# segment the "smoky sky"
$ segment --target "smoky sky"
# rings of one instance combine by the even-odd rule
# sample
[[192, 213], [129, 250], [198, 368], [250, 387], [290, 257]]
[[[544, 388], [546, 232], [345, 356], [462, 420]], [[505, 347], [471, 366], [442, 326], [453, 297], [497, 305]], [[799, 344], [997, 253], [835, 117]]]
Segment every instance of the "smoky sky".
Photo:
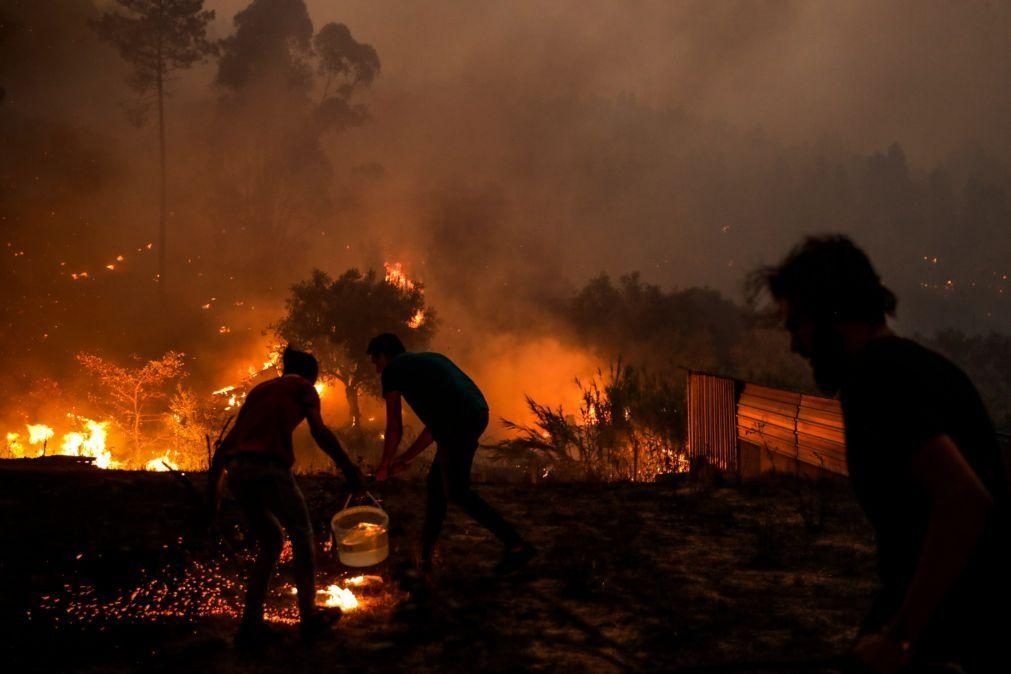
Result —
[[[804, 234], [843, 231], [868, 248], [884, 277], [903, 298], [900, 318], [912, 329], [930, 330], [951, 324], [975, 332], [1009, 327], [1004, 277], [1011, 254], [1007, 201], [1011, 106], [1011, 3], [892, 2], [559, 2], [309, 3], [315, 21], [344, 20], [383, 56], [383, 72], [369, 96], [376, 121], [335, 142], [351, 161], [377, 161], [387, 169], [380, 191], [384, 216], [405, 223], [418, 238], [403, 246], [435, 278], [450, 275], [456, 287], [479, 275], [502, 286], [524, 276], [540, 292], [545, 268], [578, 283], [597, 271], [641, 270], [646, 278], [665, 285], [711, 285], [736, 297], [741, 277], [756, 264], [774, 261]], [[469, 243], [483, 229], [494, 255], [465, 243], [463, 260], [445, 240], [446, 229], [425, 222], [442, 189], [449, 206], [477, 191], [490, 206], [485, 218], [475, 213], [456, 224]], [[445, 249], [431, 246], [440, 235]]]
[[[7, 23], [0, 35], [0, 85], [7, 91], [0, 112], [5, 138], [21, 144], [6, 162], [2, 208], [17, 204], [18, 216], [5, 221], [11, 250], [26, 251], [12, 263], [19, 326], [30, 323], [32, 334], [70, 329], [71, 320], [53, 320], [54, 306], [92, 301], [98, 309], [63, 343], [78, 349], [94, 323], [116, 326], [101, 333], [123, 351], [175, 347], [186, 336], [234, 350], [240, 334], [255, 338], [281, 309], [285, 287], [318, 266], [332, 273], [397, 260], [425, 284], [444, 321], [440, 345], [480, 332], [551, 332], [553, 306], [598, 273], [641, 272], [645, 280], [668, 287], [711, 286], [739, 301], [742, 279], [756, 265], [775, 261], [804, 235], [840, 230], [868, 249], [884, 279], [899, 294], [902, 327], [926, 332], [950, 325], [971, 332], [1011, 329], [1007, 276], [1011, 249], [1011, 125], [1011, 2], [741, 2], [467, 1], [397, 2], [308, 0], [314, 30], [337, 21], [378, 52], [382, 70], [354, 100], [368, 108], [369, 122], [321, 135], [310, 162], [262, 165], [260, 178], [268, 187], [275, 176], [305, 173], [304, 187], [286, 195], [287, 203], [315, 209], [292, 220], [285, 254], [253, 240], [237, 245], [233, 192], [257, 193], [248, 171], [250, 150], [282, 139], [296, 124], [256, 125], [283, 117], [291, 102], [276, 96], [229, 107], [213, 61], [173, 77], [167, 109], [173, 302], [195, 313], [155, 328], [139, 318], [148, 304], [141, 281], [72, 286], [59, 267], [100, 270], [123, 251], [122, 278], [152, 261], [142, 247], [154, 238], [157, 153], [151, 124], [134, 127], [124, 113], [126, 69], [113, 49], [99, 43], [86, 23], [113, 2], [70, 0], [57, 11], [15, 0], [6, 8], [32, 28]], [[227, 38], [247, 0], [211, 0], [213, 38]], [[74, 161], [55, 161], [70, 147]], [[274, 0], [280, 9], [299, 0]]]
[[993, 146], [1004, 154], [1009, 150], [1011, 98], [1006, 86], [1011, 70], [1011, 53], [1007, 43], [1011, 25], [1011, 4], [1000, 2], [895, 1], [815, 2], [754, 1], [590, 2], [309, 2], [310, 10], [317, 22], [338, 19], [346, 22], [384, 54], [384, 86], [376, 94], [432, 96], [453, 90], [475, 94], [478, 106], [487, 95], [501, 102], [528, 97], [632, 95], [650, 105], [681, 106], [744, 128], [761, 127], [790, 144], [831, 136], [858, 152], [876, 149], [899, 140], [916, 162], [935, 161], [969, 141]]

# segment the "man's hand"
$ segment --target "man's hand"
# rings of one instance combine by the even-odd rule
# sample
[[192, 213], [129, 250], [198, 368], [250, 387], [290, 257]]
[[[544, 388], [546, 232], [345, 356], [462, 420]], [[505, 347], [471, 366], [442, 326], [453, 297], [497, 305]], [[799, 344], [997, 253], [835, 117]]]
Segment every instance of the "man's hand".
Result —
[[390, 466], [388, 471], [390, 476], [394, 476], [405, 471], [409, 468], [410, 464], [410, 460], [404, 460], [403, 458], [394, 460]]
[[858, 660], [862, 664], [869, 670], [878, 674], [897, 674], [910, 664], [911, 656], [908, 642], [899, 642], [880, 632], [862, 636], [854, 646], [854, 654]]
[[390, 465], [397, 451], [403, 434], [401, 402], [401, 397], [399, 391], [391, 391], [385, 394], [386, 406], [386, 426], [384, 436], [384, 447], [381, 461], [375, 475], [377, 481], [382, 482], [390, 477]]

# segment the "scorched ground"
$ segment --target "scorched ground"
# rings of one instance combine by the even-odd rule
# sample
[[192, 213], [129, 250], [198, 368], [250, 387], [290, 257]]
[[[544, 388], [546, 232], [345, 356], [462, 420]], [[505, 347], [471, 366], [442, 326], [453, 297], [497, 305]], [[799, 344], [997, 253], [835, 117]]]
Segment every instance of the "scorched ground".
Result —
[[498, 548], [488, 535], [451, 511], [434, 587], [426, 602], [409, 601], [397, 582], [398, 565], [410, 561], [422, 521], [422, 485], [395, 482], [384, 487], [385, 504], [391, 516], [391, 560], [363, 574], [381, 576], [359, 587], [348, 581], [364, 572], [341, 570], [322, 548], [324, 524], [338, 506], [338, 479], [326, 475], [300, 478], [319, 532], [321, 601], [340, 599], [333, 583], [357, 596], [363, 606], [349, 611], [331, 639], [307, 649], [285, 623], [295, 610], [284, 563], [275, 579], [271, 614], [289, 634], [283, 644], [255, 658], [245, 657], [230, 647], [246, 554], [235, 513], [224, 514], [230, 542], [210, 545], [191, 533], [195, 514], [192, 497], [171, 474], [92, 470], [49, 472], [0, 469], [2, 558], [3, 660], [14, 671], [33, 669], [88, 672], [167, 671], [414, 671], [663, 671], [683, 664], [724, 660], [816, 656], [841, 650], [849, 643], [872, 589], [874, 573], [870, 535], [845, 485], [774, 480], [747, 486], [615, 484], [483, 485], [483, 493], [526, 531], [541, 553], [523, 576], [501, 580], [490, 576]]

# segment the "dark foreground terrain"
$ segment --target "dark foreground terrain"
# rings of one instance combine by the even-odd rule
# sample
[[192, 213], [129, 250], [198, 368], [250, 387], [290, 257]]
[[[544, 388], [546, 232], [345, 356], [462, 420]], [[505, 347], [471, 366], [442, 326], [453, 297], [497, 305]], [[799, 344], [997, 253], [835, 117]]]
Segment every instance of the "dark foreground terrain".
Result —
[[[230, 641], [241, 591], [237, 580], [249, 557], [236, 513], [229, 508], [223, 515], [225, 538], [196, 535], [195, 495], [176, 475], [93, 470], [54, 472], [0, 468], [0, 598], [3, 610], [0, 642], [5, 671], [144, 672], [503, 671], [669, 671], [685, 665], [763, 659], [792, 661], [829, 655], [847, 648], [873, 587], [872, 547], [868, 531], [845, 485], [774, 479], [743, 486], [692, 483], [661, 485], [481, 485], [480, 490], [526, 532], [541, 552], [524, 574], [500, 580], [490, 574], [499, 550], [490, 537], [452, 509], [438, 570], [428, 598], [401, 590], [401, 567], [410, 561], [421, 522], [422, 486], [395, 482], [380, 489], [392, 521], [391, 560], [372, 572], [386, 582], [361, 593], [364, 607], [348, 613], [332, 637], [307, 649], [292, 627], [279, 622], [285, 641], [253, 656], [233, 650]], [[320, 531], [340, 504], [338, 478], [308, 475], [300, 479]], [[271, 613], [279, 620], [292, 616], [286, 565], [281, 566]], [[322, 579], [329, 584], [344, 574], [319, 541]], [[193, 475], [193, 485], [202, 489], [203, 475]]]

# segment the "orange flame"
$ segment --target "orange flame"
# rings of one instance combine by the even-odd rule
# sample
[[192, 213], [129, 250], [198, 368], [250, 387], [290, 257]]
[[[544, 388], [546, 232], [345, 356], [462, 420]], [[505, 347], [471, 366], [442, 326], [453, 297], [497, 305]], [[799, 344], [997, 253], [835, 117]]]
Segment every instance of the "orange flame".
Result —
[[415, 286], [414, 282], [409, 279], [403, 270], [401, 263], [397, 262], [395, 263], [384, 263], [386, 273], [385, 278], [386, 282], [403, 290], [409, 291], [413, 290]]
[[6, 432], [6, 442], [8, 450], [14, 458], [22, 458], [24, 455], [24, 448], [20, 440], [20, 433], [16, 432]]
[[95, 459], [94, 464], [98, 467], [104, 469], [120, 467], [121, 463], [113, 460], [111, 452], [106, 447], [107, 429], [109, 422], [99, 422], [78, 416], [85, 424], [87, 431], [71, 432], [64, 435], [59, 454], [63, 455], [91, 457]]
[[179, 466], [170, 457], [171, 451], [167, 449], [162, 456], [149, 460], [144, 466], [145, 471], [166, 472], [172, 470], [179, 471]]
[[359, 603], [358, 598], [351, 591], [336, 584], [331, 584], [325, 588], [317, 591], [317, 595], [323, 595], [322, 600], [322, 604], [327, 607], [338, 607], [345, 612], [359, 608]]

